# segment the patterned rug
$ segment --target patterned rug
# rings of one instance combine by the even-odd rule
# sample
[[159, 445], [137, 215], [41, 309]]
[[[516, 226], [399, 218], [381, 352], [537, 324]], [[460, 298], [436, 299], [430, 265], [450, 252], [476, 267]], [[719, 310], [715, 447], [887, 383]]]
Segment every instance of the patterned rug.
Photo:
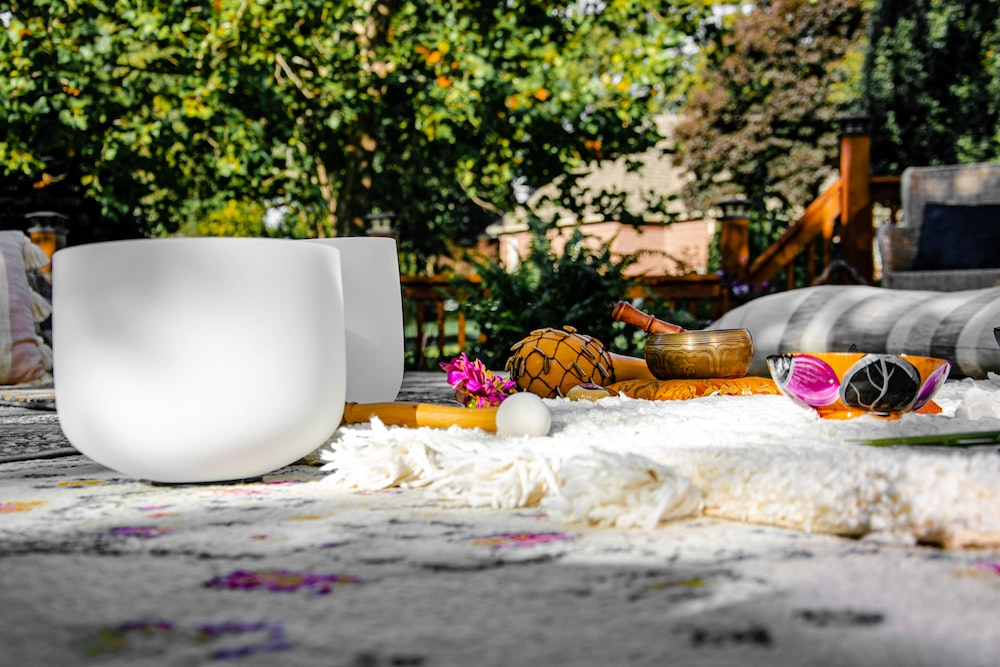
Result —
[[[506, 665], [884, 665], [982, 667], [995, 665], [1000, 643], [992, 622], [1000, 611], [1000, 549], [950, 550], [921, 546], [884, 533], [853, 539], [707, 517], [669, 521], [650, 527], [610, 528], [560, 520], [540, 507], [478, 508], [420, 486], [342, 489], [318, 466], [294, 464], [252, 483], [161, 486], [121, 475], [77, 455], [0, 463], [0, 640], [6, 665], [312, 665], [352, 667]], [[4, 406], [3, 440], [24, 443], [33, 423], [58, 428], [49, 412]], [[402, 397], [449, 398], [438, 377], [410, 378]]]
[[0, 463], [71, 455], [76, 453], [61, 431], [55, 412], [54, 394], [52, 385], [0, 387]]
[[599, 529], [557, 521], [536, 510], [475, 509], [430, 498], [422, 489], [340, 492], [320, 482], [323, 475], [314, 467], [292, 466], [253, 484], [161, 487], [125, 478], [77, 456], [0, 465], [0, 641], [10, 665], [199, 665], [203, 664], [376, 666], [551, 665], [919, 665], [994, 666], [1000, 641], [991, 621], [1000, 610], [1000, 551], [949, 551], [874, 541], [857, 541], [706, 518], [668, 523], [653, 529]]

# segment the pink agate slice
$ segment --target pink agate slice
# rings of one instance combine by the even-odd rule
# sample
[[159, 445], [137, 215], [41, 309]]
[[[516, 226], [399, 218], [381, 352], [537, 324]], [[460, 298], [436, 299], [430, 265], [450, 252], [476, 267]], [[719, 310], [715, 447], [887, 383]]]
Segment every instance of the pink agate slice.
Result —
[[768, 363], [771, 368], [772, 375], [783, 393], [812, 407], [820, 407], [834, 403], [839, 397], [839, 381], [833, 368], [823, 360], [809, 355], [776, 355], [768, 358]]
[[951, 366], [951, 363], [945, 363], [940, 366], [925, 380], [911, 409], [918, 410], [928, 403], [940, 387], [948, 378]]

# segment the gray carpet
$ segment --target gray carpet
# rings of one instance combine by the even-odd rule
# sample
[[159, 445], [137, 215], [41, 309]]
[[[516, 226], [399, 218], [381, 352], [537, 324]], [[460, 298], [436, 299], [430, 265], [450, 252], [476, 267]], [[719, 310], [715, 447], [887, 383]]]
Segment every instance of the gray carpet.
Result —
[[[67, 440], [60, 429], [56, 412], [54, 388], [52, 384], [42, 385], [21, 385], [0, 387], [0, 463], [74, 455], [78, 453]], [[453, 394], [448, 386], [442, 382], [443, 373], [407, 373], [397, 400], [449, 404], [455, 403]]]
[[[78, 455], [0, 463], [0, 662], [5, 665], [295, 665], [332, 667], [566, 665], [738, 665], [768, 667], [880, 665], [993, 667], [1000, 648], [993, 621], [1000, 612], [1000, 552], [996, 550], [943, 550], [888, 540], [858, 540], [708, 518], [663, 523], [651, 529], [609, 529], [562, 522], [536, 508], [502, 510], [431, 498], [421, 489], [337, 489], [317, 466], [292, 465], [247, 483], [163, 486], [124, 476]], [[2, 439], [9, 450], [36, 456], [65, 448], [54, 413], [38, 403], [0, 406]], [[400, 399], [450, 402], [451, 396], [439, 373], [407, 377]]]
[[55, 411], [55, 403], [52, 385], [40, 386], [16, 386], [0, 387], [0, 463], [71, 455], [76, 453], [61, 431]]

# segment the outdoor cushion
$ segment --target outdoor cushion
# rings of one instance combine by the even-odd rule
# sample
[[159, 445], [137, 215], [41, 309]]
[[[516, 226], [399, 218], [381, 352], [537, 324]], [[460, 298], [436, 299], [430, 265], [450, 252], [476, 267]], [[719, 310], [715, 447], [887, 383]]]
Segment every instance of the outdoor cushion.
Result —
[[47, 302], [31, 289], [28, 282], [27, 272], [38, 268], [37, 249], [21, 231], [0, 231], [0, 386], [36, 381], [46, 378], [47, 347], [37, 333], [36, 322], [45, 319], [49, 314]]
[[848, 351], [853, 345], [861, 352], [903, 354], [944, 358], [952, 362], [951, 376], [985, 379], [991, 372], [1000, 374], [1000, 348], [992, 330], [1000, 325], [1000, 287], [948, 292], [891, 289], [862, 285], [820, 285], [786, 291], [760, 297], [728, 312], [711, 325], [709, 329], [748, 328], [754, 340], [754, 359], [749, 374], [769, 376], [765, 357], [774, 354], [796, 352], [827, 352]]

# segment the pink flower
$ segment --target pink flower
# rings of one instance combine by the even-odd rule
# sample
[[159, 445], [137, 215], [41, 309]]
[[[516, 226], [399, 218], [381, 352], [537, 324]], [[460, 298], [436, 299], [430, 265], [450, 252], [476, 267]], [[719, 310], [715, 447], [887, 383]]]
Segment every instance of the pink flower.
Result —
[[498, 376], [486, 368], [480, 360], [471, 361], [464, 352], [449, 362], [440, 364], [441, 368], [447, 372], [448, 383], [455, 389], [457, 400], [468, 407], [491, 407], [499, 405], [507, 396], [516, 392], [516, 383]]

